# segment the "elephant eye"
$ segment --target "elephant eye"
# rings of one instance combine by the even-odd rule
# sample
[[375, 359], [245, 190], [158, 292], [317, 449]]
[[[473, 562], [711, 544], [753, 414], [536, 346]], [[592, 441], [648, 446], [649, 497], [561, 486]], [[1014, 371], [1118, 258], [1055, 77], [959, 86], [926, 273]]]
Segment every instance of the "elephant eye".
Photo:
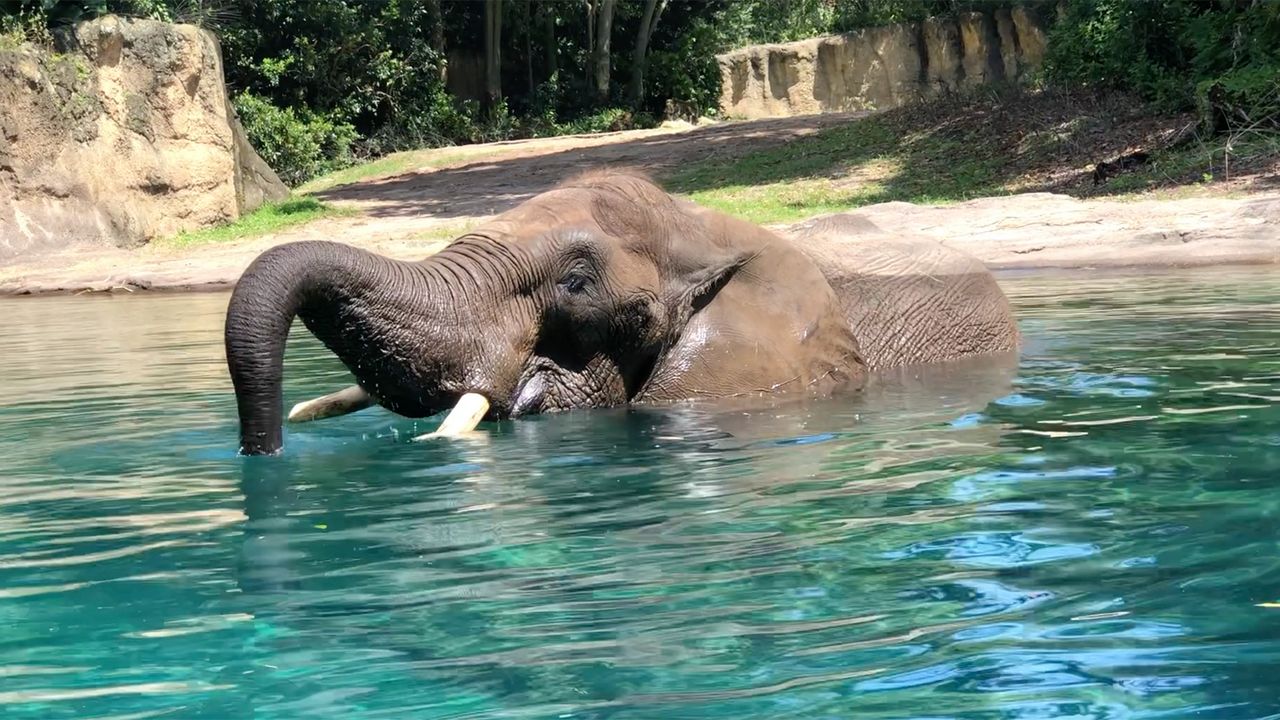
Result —
[[567, 291], [571, 293], [579, 293], [587, 286], [589, 279], [585, 274], [579, 271], [573, 271], [568, 274], [560, 281], [560, 285]]

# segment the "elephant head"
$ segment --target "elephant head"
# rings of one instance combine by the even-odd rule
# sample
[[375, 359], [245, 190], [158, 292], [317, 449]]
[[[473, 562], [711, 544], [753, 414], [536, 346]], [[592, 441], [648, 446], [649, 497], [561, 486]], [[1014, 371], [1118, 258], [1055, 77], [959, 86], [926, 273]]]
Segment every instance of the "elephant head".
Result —
[[493, 417], [581, 407], [615, 405], [638, 399], [667, 399], [847, 383], [862, 377], [855, 344], [832, 291], [813, 263], [768, 231], [673, 198], [642, 177], [612, 172], [585, 175], [517, 206], [421, 262], [399, 262], [339, 243], [305, 242], [282, 245], [265, 252], [244, 272], [230, 300], [225, 329], [227, 359], [237, 398], [243, 454], [274, 454], [282, 445], [282, 367], [286, 335], [295, 316], [349, 367], [360, 387], [387, 409], [414, 418], [448, 409], [463, 393], [479, 393], [489, 400]]

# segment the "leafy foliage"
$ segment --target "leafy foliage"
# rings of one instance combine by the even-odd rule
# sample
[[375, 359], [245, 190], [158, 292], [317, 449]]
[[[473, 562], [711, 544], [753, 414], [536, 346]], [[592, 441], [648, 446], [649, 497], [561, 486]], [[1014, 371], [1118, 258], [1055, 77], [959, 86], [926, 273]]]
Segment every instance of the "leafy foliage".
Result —
[[150, 17], [163, 20], [172, 20], [169, 0], [5, 0], [0, 5], [0, 14], [13, 17], [21, 15], [38, 17], [46, 26], [55, 27], [73, 23], [110, 13], [131, 16]]
[[250, 92], [245, 92], [235, 97], [234, 104], [247, 134], [254, 142], [258, 152], [286, 183], [297, 184], [317, 175], [349, 164], [351, 147], [357, 136], [354, 128], [349, 124], [319, 115], [306, 109], [280, 108], [263, 98]]
[[[482, 83], [485, 0], [3, 0], [4, 31], [30, 37], [34, 27], [56, 26], [108, 12], [206, 24], [222, 38], [227, 79], [252, 141], [287, 180], [295, 183], [358, 159], [422, 147], [567, 133], [596, 132], [650, 124], [665, 115], [687, 118], [716, 113], [720, 79], [715, 54], [750, 43], [788, 41], [822, 34], [1012, 4], [1003, 0], [662, 0], [647, 48], [643, 96], [634, 99], [623, 92], [635, 61], [632, 50], [643, 23], [644, 0], [618, 0], [612, 26], [611, 89], [602, 101], [594, 90], [591, 38], [596, 31], [587, 1], [507, 0], [501, 3], [500, 98], [490, 101], [476, 87]], [[1280, 107], [1280, 3], [1245, 0], [1064, 0], [1043, 6], [1044, 16], [1061, 15], [1051, 31], [1045, 78], [1054, 84], [1132, 90], [1166, 108], [1200, 107], [1207, 123], [1216, 129], [1276, 123]]]
[[1276, 124], [1280, 116], [1280, 4], [1247, 0], [1168, 0], [1159, 3], [1140, 0], [1068, 0], [1065, 13], [1050, 33], [1045, 73], [1048, 80], [1068, 85], [1134, 90], [1165, 109], [1186, 109], [1199, 106], [1206, 125], [1216, 131], [1252, 124]]

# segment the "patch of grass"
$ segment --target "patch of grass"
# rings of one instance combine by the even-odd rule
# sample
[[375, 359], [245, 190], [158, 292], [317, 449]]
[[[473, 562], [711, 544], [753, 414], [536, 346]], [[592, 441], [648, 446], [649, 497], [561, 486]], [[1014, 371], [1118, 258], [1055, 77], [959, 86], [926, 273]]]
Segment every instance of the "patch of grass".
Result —
[[298, 187], [295, 191], [303, 195], [319, 193], [338, 186], [390, 177], [414, 170], [438, 168], [465, 160], [488, 158], [504, 151], [497, 148], [487, 150], [435, 149], [396, 152], [371, 161], [351, 166], [317, 177]]
[[1255, 129], [1199, 140], [1176, 149], [1155, 152], [1148, 163], [1136, 171], [1112, 178], [1105, 185], [1107, 193], [1132, 193], [1164, 188], [1206, 187], [1212, 184], [1231, 181], [1236, 177], [1250, 174], [1274, 164], [1280, 156], [1280, 132]]
[[319, 192], [341, 185], [395, 175], [417, 167], [414, 157], [420, 154], [416, 152], [399, 152], [368, 162], [348, 167], [319, 176], [296, 188], [296, 193], [309, 194]]
[[351, 210], [339, 208], [310, 197], [295, 197], [278, 202], [267, 204], [231, 223], [219, 226], [180, 234], [162, 241], [164, 245], [183, 248], [212, 243], [218, 243], [262, 236], [306, 223], [323, 217], [344, 216], [354, 214]]
[[440, 226], [414, 234], [410, 238], [416, 241], [441, 242], [452, 240], [468, 232], [481, 224], [478, 220], [467, 221], [467, 222], [444, 225]]
[[1000, 193], [996, 159], [975, 145], [973, 138], [955, 136], [936, 127], [913, 133], [902, 132], [891, 115], [878, 115], [865, 118], [778, 146], [737, 158], [713, 160], [688, 167], [668, 179], [669, 187], [694, 201], [758, 223], [787, 222], [822, 213], [836, 212], [859, 206], [895, 200], [914, 202], [947, 202]]
[[[1159, 149], [1192, 120], [1188, 114], [1162, 114], [1126, 95], [1076, 92], [1007, 90], [932, 101], [864, 117], [774, 147], [738, 155], [724, 154], [683, 167], [664, 178], [666, 187], [695, 201], [759, 223], [779, 223], [891, 200], [934, 205], [1023, 192], [1054, 192], [1080, 197], [1121, 194], [1225, 179], [1224, 148], [1201, 147], [1164, 152]], [[1095, 164], [1141, 149], [1153, 157], [1149, 166], [1126, 172], [1095, 186], [1092, 175]], [[1255, 137], [1234, 139], [1231, 168], [1245, 169], [1244, 157], [1280, 156], [1280, 142]], [[1216, 152], [1217, 163], [1205, 162]]]
[[0, 51], [15, 51], [21, 49], [26, 41], [25, 37], [20, 30], [4, 27], [0, 27]]

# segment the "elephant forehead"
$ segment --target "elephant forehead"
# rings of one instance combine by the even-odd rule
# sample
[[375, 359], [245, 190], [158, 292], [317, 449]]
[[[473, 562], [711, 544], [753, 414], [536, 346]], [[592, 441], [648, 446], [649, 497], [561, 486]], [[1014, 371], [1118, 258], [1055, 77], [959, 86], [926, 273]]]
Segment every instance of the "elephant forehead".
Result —
[[563, 187], [540, 194], [502, 215], [500, 219], [532, 226], [551, 227], [566, 225], [591, 226], [599, 229], [606, 235], [631, 243], [651, 243], [671, 236], [673, 229], [689, 225], [692, 219], [668, 194], [647, 183], [608, 184], [587, 187]]
[[639, 204], [649, 205], [653, 203], [640, 203], [640, 198], [616, 189], [605, 190], [600, 188], [574, 187], [560, 187], [536, 195], [505, 212], [498, 217], [521, 217], [562, 218], [578, 220], [600, 214], [602, 210], [620, 211], [620, 206]]
[[[554, 227], [533, 228], [503, 220], [490, 223], [469, 233], [451, 244], [449, 251], [466, 258], [466, 262], [513, 259], [512, 269], [522, 266], [533, 272], [528, 281], [537, 283], [558, 279], [562, 274], [575, 268], [587, 271], [619, 290], [627, 288], [657, 291], [664, 276], [658, 255], [651, 251], [649, 244], [630, 241], [610, 235], [595, 227], [567, 224]], [[491, 243], [518, 251], [514, 253], [484, 251], [482, 247]], [[467, 248], [480, 248], [473, 252]]]

